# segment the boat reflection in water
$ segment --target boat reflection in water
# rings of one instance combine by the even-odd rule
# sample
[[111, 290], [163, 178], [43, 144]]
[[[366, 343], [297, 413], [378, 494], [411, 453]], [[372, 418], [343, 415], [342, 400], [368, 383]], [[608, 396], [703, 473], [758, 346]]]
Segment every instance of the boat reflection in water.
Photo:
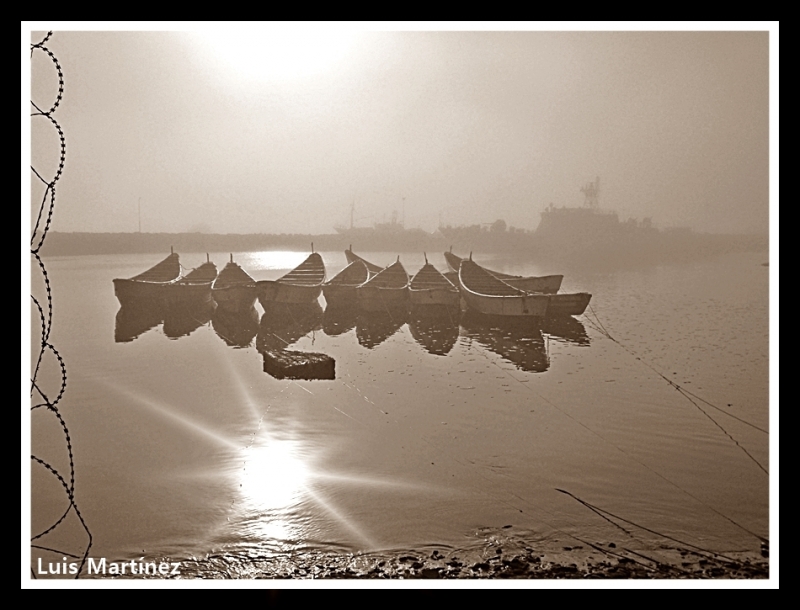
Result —
[[172, 306], [165, 309], [163, 327], [164, 334], [171, 339], [177, 339], [188, 335], [198, 328], [208, 323], [214, 314], [217, 307], [216, 301], [211, 300], [205, 302], [188, 305], [184, 305]]
[[396, 307], [388, 310], [371, 312], [363, 310], [359, 312], [356, 324], [356, 335], [359, 344], [368, 349], [373, 349], [385, 341], [399, 330], [408, 321], [408, 307]]
[[334, 306], [328, 305], [324, 312], [322, 328], [323, 332], [329, 336], [338, 336], [346, 333], [355, 328], [358, 315], [357, 309], [353, 307]]
[[311, 332], [322, 328], [323, 314], [322, 308], [318, 301], [307, 303], [284, 303], [267, 301], [264, 307], [264, 313], [261, 318], [256, 341], [256, 348], [260, 351], [282, 350], [296, 342]]
[[571, 316], [559, 316], [557, 317], [548, 317], [543, 320], [541, 324], [541, 329], [551, 340], [583, 346], [590, 346], [590, 340], [583, 323]]
[[155, 328], [164, 321], [164, 310], [163, 306], [141, 303], [129, 302], [117, 311], [115, 323], [115, 343], [130, 342], [149, 330]]
[[249, 347], [259, 331], [259, 314], [255, 307], [251, 306], [250, 308], [242, 311], [227, 311], [219, 306], [211, 320], [212, 327], [218, 336], [228, 345], [235, 348]]
[[429, 306], [425, 308], [419, 308], [412, 310], [409, 321], [409, 328], [411, 336], [430, 354], [443, 356], [449, 353], [457, 341], [459, 334], [459, 311], [447, 306]]
[[462, 334], [490, 351], [499, 355], [505, 360], [513, 364], [519, 369], [524, 371], [538, 373], [548, 371], [549, 361], [540, 321], [532, 318], [516, 318], [508, 316], [490, 316], [467, 312], [461, 318]]

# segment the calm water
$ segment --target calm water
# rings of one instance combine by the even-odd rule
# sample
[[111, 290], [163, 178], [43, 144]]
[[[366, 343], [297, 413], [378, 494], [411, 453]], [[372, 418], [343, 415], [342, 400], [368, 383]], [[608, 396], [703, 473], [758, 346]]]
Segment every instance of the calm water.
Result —
[[[152, 254], [45, 258], [53, 289], [54, 313], [51, 340], [67, 362], [68, 384], [61, 406], [74, 447], [77, 504], [93, 535], [92, 558], [201, 557], [212, 551], [246, 554], [293, 549], [393, 552], [404, 549], [483, 549], [490, 540], [556, 550], [585, 541], [652, 549], [670, 541], [621, 522], [629, 535], [557, 489], [567, 490], [588, 503], [665, 535], [715, 551], [757, 551], [760, 536], [768, 537], [768, 477], [755, 461], [768, 470], [768, 435], [698, 401], [715, 423], [649, 366], [703, 399], [768, 431], [768, 268], [766, 253], [729, 255], [709, 261], [635, 271], [585, 274], [475, 255], [475, 260], [502, 271], [528, 275], [565, 272], [563, 291], [591, 291], [593, 309], [607, 331], [630, 351], [604, 337], [585, 316], [535, 327], [495, 327], [472, 317], [433, 321], [345, 316], [295, 310], [288, 321], [260, 319], [232, 321], [213, 319], [132, 320], [119, 316], [111, 279], [135, 275], [163, 258]], [[279, 340], [293, 349], [326, 353], [336, 359], [335, 381], [281, 381], [265, 373], [257, 345]], [[32, 464], [32, 530], [35, 535], [56, 521], [68, 505], [60, 484], [42, 468]], [[32, 411], [32, 451], [64, 474], [70, 471], [62, 432], [51, 412]], [[303, 252], [238, 253], [236, 260], [257, 279], [274, 279], [306, 258]], [[73, 516], [38, 543], [80, 555], [86, 541]], [[329, 278], [346, 265], [343, 252], [324, 252]], [[46, 359], [40, 379], [57, 393], [55, 361]], [[404, 254], [400, 259], [412, 274], [423, 265], [422, 255]], [[393, 254], [364, 252], [362, 256], [380, 265], [394, 262]], [[204, 254], [181, 253], [182, 264], [192, 268], [205, 260]], [[62, 556], [34, 549], [34, 556], [59, 561]], [[229, 255], [212, 252], [211, 258], [221, 269]], [[39, 314], [32, 310], [34, 336], [38, 338]], [[441, 253], [429, 260], [444, 271]], [[35, 272], [32, 291], [43, 294]]]

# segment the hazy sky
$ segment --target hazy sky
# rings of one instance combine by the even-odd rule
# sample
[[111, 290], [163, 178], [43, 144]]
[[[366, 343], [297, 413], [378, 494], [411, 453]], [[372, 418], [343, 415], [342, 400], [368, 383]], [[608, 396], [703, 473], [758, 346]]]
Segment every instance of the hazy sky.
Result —
[[[250, 30], [217, 25], [203, 33], [156, 31], [67, 31], [56, 29], [47, 44], [62, 65], [65, 81], [64, 100], [55, 115], [66, 135], [67, 160], [52, 228], [62, 231], [136, 231], [139, 203], [143, 232], [169, 231], [325, 233], [348, 223], [354, 201], [356, 225], [367, 226], [405, 212], [406, 226], [434, 230], [438, 224], [489, 223], [499, 218], [514, 226], [534, 230], [546, 205], [583, 205], [582, 184], [601, 176], [600, 205], [626, 217], [651, 217], [656, 227], [687, 226], [710, 232], [765, 232], [768, 226], [769, 168], [769, 31], [610, 32], [606, 31], [410, 31], [358, 32], [331, 25], [313, 30], [266, 24]], [[32, 121], [31, 146], [34, 167], [52, 175], [59, 143], [45, 118]], [[32, 100], [49, 108], [58, 85], [50, 58], [34, 52], [31, 78]], [[38, 43], [43, 32], [22, 33]], [[33, 199], [42, 191], [34, 180]]]

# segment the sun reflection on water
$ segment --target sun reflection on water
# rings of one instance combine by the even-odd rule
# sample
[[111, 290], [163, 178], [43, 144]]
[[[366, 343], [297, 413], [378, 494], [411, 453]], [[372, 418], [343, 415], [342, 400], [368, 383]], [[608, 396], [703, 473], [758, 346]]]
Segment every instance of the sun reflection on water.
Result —
[[244, 254], [245, 259], [242, 264], [249, 270], [256, 271], [288, 270], [293, 269], [305, 260], [308, 256], [310, 252], [282, 251], [263, 251], [261, 252], [252, 252]]
[[259, 445], [245, 449], [244, 456], [245, 466], [240, 472], [239, 480], [241, 493], [248, 503], [258, 509], [282, 509], [290, 506], [301, 499], [302, 493], [310, 478], [310, 469], [306, 462], [297, 441], [268, 438], [261, 439]]
[[149, 396], [141, 389], [126, 388], [99, 380], [109, 390], [126, 398], [128, 403], [144, 407], [175, 427], [223, 450], [216, 467], [206, 467], [201, 471], [184, 471], [173, 473], [183, 478], [223, 478], [235, 489], [227, 522], [241, 539], [260, 544], [284, 546], [315, 538], [313, 533], [327, 529], [324, 522], [335, 523], [364, 549], [378, 549], [378, 543], [348, 510], [335, 504], [324, 490], [331, 483], [389, 489], [393, 488], [399, 492], [415, 490], [432, 493], [437, 491], [411, 482], [352, 473], [329, 471], [322, 450], [299, 440], [303, 435], [285, 422], [276, 430], [270, 429], [267, 418], [268, 409], [262, 411], [237, 372], [230, 373], [240, 397], [238, 401], [248, 412], [248, 419], [255, 430], [244, 438], [236, 438], [217, 431], [193, 416], [184, 414], [179, 408]]

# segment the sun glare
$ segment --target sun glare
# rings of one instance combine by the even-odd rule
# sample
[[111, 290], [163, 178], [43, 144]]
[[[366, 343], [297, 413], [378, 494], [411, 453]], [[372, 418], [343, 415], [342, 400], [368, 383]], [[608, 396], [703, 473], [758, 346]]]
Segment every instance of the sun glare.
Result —
[[262, 509], [283, 509], [297, 501], [302, 494], [310, 477], [310, 472], [296, 444], [292, 441], [266, 438], [262, 444], [246, 451], [244, 468], [241, 473], [240, 481], [242, 494], [256, 506]]
[[262, 80], [293, 80], [321, 74], [330, 71], [345, 57], [355, 44], [355, 34], [324, 29], [295, 28], [287, 26], [279, 29], [271, 28], [262, 30], [255, 28], [210, 30], [201, 33], [203, 40], [213, 54], [234, 71], [240, 78]]

